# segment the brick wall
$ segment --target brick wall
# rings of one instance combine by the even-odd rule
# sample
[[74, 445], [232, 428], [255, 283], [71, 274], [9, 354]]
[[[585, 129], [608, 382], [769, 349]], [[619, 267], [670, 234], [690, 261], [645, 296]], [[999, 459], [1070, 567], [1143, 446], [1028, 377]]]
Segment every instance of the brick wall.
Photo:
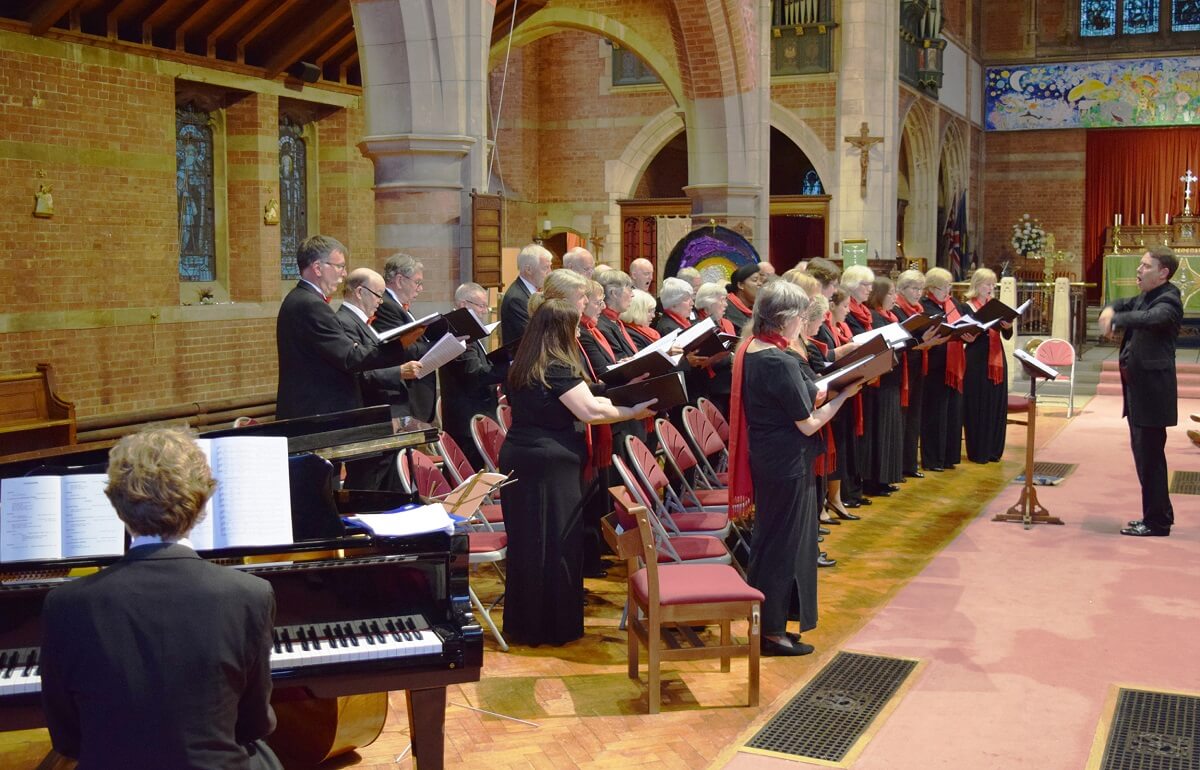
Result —
[[[0, 211], [0, 258], [7, 267], [0, 283], [0, 373], [31, 370], [38, 361], [54, 363], [61, 397], [74, 402], [81, 417], [270, 392], [276, 385], [274, 318], [280, 293], [278, 228], [262, 225], [265, 201], [278, 197], [277, 97], [253, 92], [232, 101], [226, 110], [230, 289], [235, 305], [180, 307], [175, 182], [175, 81], [155, 60], [2, 31], [7, 43], [0, 46]], [[363, 130], [360, 111], [326, 107], [318, 127], [321, 145], [321, 228], [373, 253], [374, 215], [369, 164], [355, 148]], [[54, 216], [46, 219], [31, 216], [39, 184], [53, 186]], [[252, 92], [255, 82], [246, 77], [241, 85]]]

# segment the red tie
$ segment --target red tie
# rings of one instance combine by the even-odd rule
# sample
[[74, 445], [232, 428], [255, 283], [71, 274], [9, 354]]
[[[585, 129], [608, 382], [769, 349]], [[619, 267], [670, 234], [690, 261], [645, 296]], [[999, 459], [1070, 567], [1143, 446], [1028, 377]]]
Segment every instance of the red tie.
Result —
[[323, 295], [323, 301], [327, 304], [329, 303], [330, 299], [328, 296]]
[[376, 318], [377, 317], [373, 314], [367, 318], [367, 323], [370, 327], [370, 324], [371, 326]]

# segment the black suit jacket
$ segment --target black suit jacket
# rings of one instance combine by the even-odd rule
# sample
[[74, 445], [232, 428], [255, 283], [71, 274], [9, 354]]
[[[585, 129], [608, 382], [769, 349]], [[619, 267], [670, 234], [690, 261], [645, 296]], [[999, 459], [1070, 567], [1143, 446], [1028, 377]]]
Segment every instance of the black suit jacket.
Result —
[[485, 414], [494, 419], [498, 402], [496, 386], [504, 381], [508, 365], [496, 366], [487, 358], [480, 341], [467, 342], [467, 349], [459, 357], [443, 366], [439, 371], [441, 379], [443, 428], [466, 450], [473, 447], [470, 437], [470, 421], [475, 414]]
[[1131, 425], [1146, 427], [1163, 427], [1177, 425], [1176, 340], [1180, 330], [1183, 314], [1180, 290], [1175, 285], [1167, 283], [1151, 291], [1132, 297], [1119, 299], [1112, 304], [1114, 311], [1113, 326], [1124, 331], [1119, 357], [1122, 374], [1124, 405], [1123, 415], [1127, 416]]
[[309, 416], [359, 408], [364, 404], [356, 372], [397, 365], [403, 361], [404, 351], [397, 345], [382, 346], [361, 344], [349, 338], [335, 314], [316, 289], [301, 281], [285, 298], [280, 308], [276, 329], [279, 373], [276, 403], [276, 418], [283, 419]]
[[[437, 378], [435, 374], [429, 374], [421, 378], [404, 382], [408, 394], [406, 402], [393, 402], [394, 412], [400, 415], [410, 415], [423, 422], [432, 422], [437, 396]], [[389, 292], [385, 292], [383, 299], [375, 314], [374, 328], [381, 332], [410, 323], [416, 319], [397, 302]], [[407, 360], [419, 360], [433, 344], [424, 336], [403, 350]]]
[[603, 314], [597, 319], [597, 325], [610, 345], [617, 359], [620, 360], [634, 355], [637, 351], [636, 347], [631, 347], [622, 331], [620, 321], [608, 317]]
[[77, 579], [51, 591], [44, 601], [41, 670], [44, 711], [55, 751], [79, 759], [79, 768], [254, 768], [279, 766], [270, 753], [255, 753], [250, 744], [274, 730], [269, 661], [276, 602], [269, 582], [206, 562], [185, 545], [159, 544], [134, 548], [123, 559], [93, 575]]
[[[364, 405], [403, 404], [408, 403], [408, 390], [398, 367], [392, 367], [363, 371], [358, 374]], [[364, 321], [343, 303], [335, 314], [337, 319], [350, 339], [363, 345], [374, 344], [376, 339]], [[398, 416], [402, 413], [393, 411]]]
[[528, 302], [532, 296], [522, 279], [518, 277], [507, 289], [501, 300], [500, 313], [500, 319], [501, 345], [508, 345], [520, 339], [524, 333], [529, 320]]

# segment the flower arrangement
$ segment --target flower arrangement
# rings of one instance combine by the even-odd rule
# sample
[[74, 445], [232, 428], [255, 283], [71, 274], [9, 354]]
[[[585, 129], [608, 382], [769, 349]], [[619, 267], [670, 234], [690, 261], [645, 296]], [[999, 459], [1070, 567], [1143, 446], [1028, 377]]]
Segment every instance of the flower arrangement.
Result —
[[1012, 226], [1012, 235], [1010, 241], [1012, 248], [1023, 257], [1033, 254], [1042, 252], [1045, 244], [1046, 234], [1041, 225], [1039, 220], [1026, 213]]

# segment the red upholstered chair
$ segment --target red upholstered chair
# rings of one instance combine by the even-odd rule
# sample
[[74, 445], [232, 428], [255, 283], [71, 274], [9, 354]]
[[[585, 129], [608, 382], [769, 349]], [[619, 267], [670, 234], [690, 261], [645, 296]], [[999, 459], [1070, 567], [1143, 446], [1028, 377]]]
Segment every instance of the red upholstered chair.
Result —
[[[1069, 393], [1066, 399], [1068, 419], [1073, 415], [1074, 378], [1076, 359], [1076, 351], [1069, 341], [1057, 338], [1051, 338], [1042, 342], [1034, 352], [1034, 357], [1040, 362], [1058, 371], [1058, 376], [1054, 381], [1069, 381]], [[1060, 396], [1049, 396], [1049, 398], [1063, 398]], [[1040, 395], [1039, 400], [1047, 397]]]
[[[460, 484], [476, 472], [455, 440], [447, 433], [443, 432], [439, 434], [438, 450], [442, 458], [442, 467], [443, 473], [450, 482], [456, 485]], [[504, 530], [504, 521], [501, 506], [494, 501], [498, 500], [500, 494], [497, 489], [489, 498], [494, 502], [487, 502], [480, 506], [480, 512], [492, 529]]]
[[626, 436], [626, 450], [629, 466], [637, 483], [643, 491], [643, 497], [671, 534], [708, 534], [724, 539], [729, 535], [732, 526], [726, 509], [709, 510], [689, 508], [684, 505], [671, 487], [667, 477], [653, 455], [641, 440], [634, 436]]
[[506, 403], [502, 403], [497, 405], [496, 414], [496, 419], [505, 434], [511, 429], [512, 423], [512, 412], [511, 407]]
[[688, 474], [703, 474], [695, 455], [683, 436], [674, 425], [667, 420], [660, 418], [655, 421], [655, 431], [663, 450], [666, 463], [678, 481], [680, 490], [679, 496], [682, 502], [690, 508], [709, 510], [726, 510], [728, 506], [728, 491], [724, 489], [695, 489], [688, 480]]
[[[639, 558], [644, 566], [630, 573], [628, 581], [628, 602], [631, 609], [627, 643], [629, 676], [637, 680], [640, 674], [639, 647], [646, 646], [648, 666], [648, 712], [657, 714], [661, 708], [660, 669], [663, 661], [720, 658], [722, 672], [730, 671], [731, 657], [748, 657], [748, 705], [757, 706], [759, 698], [760, 609], [764, 594], [747, 584], [734, 568], [720, 564], [671, 564], [661, 566], [647, 508], [638, 505], [630, 511], [638, 525], [617, 541], [619, 557], [632, 561]], [[699, 625], [717, 625], [720, 629], [719, 643], [708, 647], [692, 628]], [[748, 637], [745, 643], [734, 641], [731, 622], [743, 619], [748, 622]], [[676, 636], [664, 640], [663, 632], [674, 627]]]
[[484, 460], [488, 472], [499, 472], [499, 453], [505, 437], [505, 433], [494, 419], [485, 415], [475, 415], [471, 422], [471, 433], [477, 449]]
[[[718, 466], [725, 466], [727, 456], [727, 446], [703, 412], [689, 405], [684, 407], [682, 414], [686, 436], [696, 454], [696, 459], [702, 472], [697, 475], [697, 481], [710, 488], [728, 487], [728, 473], [717, 470]], [[709, 461], [711, 457], [717, 460], [716, 465]]]
[[727, 418], [714, 403], [705, 397], [700, 397], [697, 401], [698, 408], [702, 411], [716, 430], [722, 441], [727, 445], [729, 444], [730, 427]]
[[[659, 556], [659, 563], [680, 563], [684, 562], [734, 564], [732, 555], [722, 540], [711, 535], [672, 534], [652, 512], [649, 518]], [[611, 522], [614, 536], [636, 528], [636, 520], [630, 511], [637, 506], [646, 507], [642, 491], [633, 480], [626, 463], [614, 453], [613, 462], [623, 485], [608, 488], [614, 503]], [[610, 541], [609, 546], [617, 549]]]

